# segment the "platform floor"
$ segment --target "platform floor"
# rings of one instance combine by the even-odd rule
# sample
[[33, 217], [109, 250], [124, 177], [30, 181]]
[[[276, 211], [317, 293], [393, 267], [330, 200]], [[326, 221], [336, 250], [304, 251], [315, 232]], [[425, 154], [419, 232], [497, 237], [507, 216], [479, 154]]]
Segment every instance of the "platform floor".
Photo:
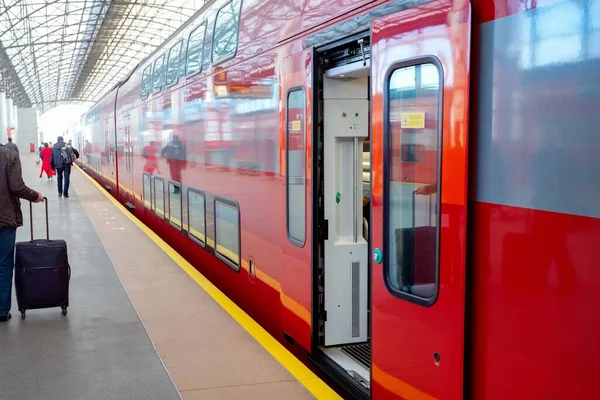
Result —
[[[39, 167], [35, 167], [35, 156], [24, 154], [22, 160], [25, 181], [31, 187], [42, 192], [49, 200], [51, 237], [67, 240], [72, 273], [69, 314], [64, 318], [58, 309], [28, 311], [26, 320], [21, 320], [14, 299], [11, 322], [0, 324], [0, 398], [24, 400], [35, 399], [161, 399], [281, 399], [340, 398], [297, 360], [285, 364], [282, 359], [290, 360], [290, 353], [266, 347], [255, 339], [224, 306], [215, 300], [216, 289], [207, 291], [211, 284], [198, 285], [202, 278], [195, 270], [187, 272], [171, 249], [128, 216], [79, 170], [72, 169], [70, 198], [57, 198], [56, 182], [46, 182], [38, 179]], [[42, 204], [34, 206], [34, 227], [38, 238], [44, 233]], [[18, 241], [29, 240], [28, 204], [24, 202], [25, 227], [18, 229]]]

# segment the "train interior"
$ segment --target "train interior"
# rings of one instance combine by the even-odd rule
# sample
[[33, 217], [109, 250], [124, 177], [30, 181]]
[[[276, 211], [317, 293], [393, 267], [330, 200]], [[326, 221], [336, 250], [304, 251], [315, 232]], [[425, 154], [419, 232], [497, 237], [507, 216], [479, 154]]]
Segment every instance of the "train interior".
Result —
[[370, 61], [366, 38], [358, 38], [318, 53], [316, 81], [317, 117], [317, 177], [315, 187], [317, 206], [318, 265], [315, 265], [319, 307], [318, 320], [319, 332], [318, 349], [329, 364], [333, 363], [345, 378], [365, 391], [370, 389], [371, 348], [370, 335], [370, 267], [369, 244], [370, 192]]

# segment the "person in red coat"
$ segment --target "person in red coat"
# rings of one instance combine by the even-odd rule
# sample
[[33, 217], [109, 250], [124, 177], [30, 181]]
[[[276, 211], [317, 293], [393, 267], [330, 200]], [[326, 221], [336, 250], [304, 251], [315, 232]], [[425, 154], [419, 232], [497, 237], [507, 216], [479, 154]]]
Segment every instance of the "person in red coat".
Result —
[[52, 178], [56, 173], [52, 170], [51, 163], [51, 156], [52, 150], [49, 146], [48, 143], [44, 143], [44, 148], [40, 151], [40, 156], [42, 159], [42, 165], [40, 173], [40, 179], [44, 171], [49, 179], [47, 180], [52, 180]]

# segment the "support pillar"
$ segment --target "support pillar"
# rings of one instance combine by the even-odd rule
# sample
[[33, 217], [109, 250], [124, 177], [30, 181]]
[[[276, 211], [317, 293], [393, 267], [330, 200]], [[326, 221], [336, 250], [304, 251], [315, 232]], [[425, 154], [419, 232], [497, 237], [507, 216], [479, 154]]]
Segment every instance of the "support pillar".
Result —
[[7, 118], [7, 111], [6, 106], [7, 108], [5, 93], [0, 91], [0, 142], [4, 145], [7, 141], [7, 127], [8, 123]]

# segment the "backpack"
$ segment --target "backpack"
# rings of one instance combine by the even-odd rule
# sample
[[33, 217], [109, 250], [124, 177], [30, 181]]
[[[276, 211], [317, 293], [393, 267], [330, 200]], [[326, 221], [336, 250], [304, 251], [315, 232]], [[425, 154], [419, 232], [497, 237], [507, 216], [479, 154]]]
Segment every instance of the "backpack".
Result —
[[66, 165], [70, 165], [75, 162], [76, 158], [76, 156], [72, 149], [66, 146], [61, 148], [61, 153], [63, 158]]

